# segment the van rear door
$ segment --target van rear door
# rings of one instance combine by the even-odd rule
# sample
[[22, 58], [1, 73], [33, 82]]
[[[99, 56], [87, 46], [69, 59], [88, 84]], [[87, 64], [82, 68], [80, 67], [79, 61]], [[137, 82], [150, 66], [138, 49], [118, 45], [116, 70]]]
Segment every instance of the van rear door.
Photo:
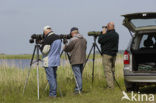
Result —
[[137, 13], [129, 14], [121, 15], [124, 17], [123, 24], [125, 27], [129, 29], [129, 31], [134, 32], [134, 33], [138, 31], [145, 31], [149, 30], [147, 31], [151, 30], [149, 31], [154, 30], [156, 30], [156, 12], [146, 12], [142, 13]]

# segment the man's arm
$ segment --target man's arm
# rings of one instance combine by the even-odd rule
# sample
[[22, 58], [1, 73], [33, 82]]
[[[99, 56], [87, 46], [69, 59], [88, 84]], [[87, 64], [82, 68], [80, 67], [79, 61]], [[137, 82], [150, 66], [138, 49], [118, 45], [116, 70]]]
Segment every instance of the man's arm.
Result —
[[99, 37], [98, 42], [99, 44], [103, 44], [108, 40], [108, 36], [105, 34], [101, 34]]
[[60, 35], [53, 34], [49, 36], [45, 38], [44, 38], [43, 42], [40, 48], [41, 51], [43, 51], [45, 45], [51, 45], [55, 40], [60, 39]]
[[104, 44], [105, 42], [106, 39], [107, 41], [107, 34], [106, 36], [107, 30], [108, 29], [104, 28], [103, 29], [99, 37], [98, 42], [100, 44]]
[[52, 43], [56, 40], [61, 38], [61, 35], [59, 35], [53, 34], [49, 36], [44, 39], [44, 43], [42, 44], [47, 45], [51, 45], [51, 43]]
[[71, 52], [73, 50], [75, 43], [76, 42], [72, 41], [67, 45], [65, 45], [64, 50], [66, 52]]

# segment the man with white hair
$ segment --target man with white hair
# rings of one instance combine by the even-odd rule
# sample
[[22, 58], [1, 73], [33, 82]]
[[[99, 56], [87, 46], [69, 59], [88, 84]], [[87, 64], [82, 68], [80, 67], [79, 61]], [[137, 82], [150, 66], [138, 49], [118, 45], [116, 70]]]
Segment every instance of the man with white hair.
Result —
[[44, 35], [45, 39], [44, 37], [44, 42], [42, 46], [43, 62], [43, 66], [45, 69], [47, 77], [47, 79], [49, 83], [50, 88], [49, 93], [49, 97], [55, 98], [57, 94], [56, 95], [57, 91], [57, 79], [56, 81], [57, 73], [56, 75], [57, 68], [60, 64], [60, 59], [61, 43], [60, 36], [55, 34], [54, 33], [51, 28], [50, 26], [45, 26], [43, 30]]
[[109, 22], [107, 25], [107, 27], [104, 27], [102, 33], [99, 37], [98, 41], [101, 46], [101, 49], [103, 57], [102, 59], [103, 63], [104, 71], [107, 84], [108, 88], [114, 88], [115, 72], [115, 66], [116, 56], [118, 51], [119, 37], [118, 33], [115, 31], [115, 27], [113, 22]]

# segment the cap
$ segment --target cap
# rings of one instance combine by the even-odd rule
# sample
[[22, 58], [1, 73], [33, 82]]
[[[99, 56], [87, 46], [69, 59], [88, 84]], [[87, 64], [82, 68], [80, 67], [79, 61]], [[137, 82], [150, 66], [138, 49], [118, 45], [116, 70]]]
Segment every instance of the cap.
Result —
[[43, 31], [49, 29], [51, 29], [51, 27], [47, 25], [47, 27], [46, 25], [43, 29]]
[[74, 28], [71, 28], [70, 34], [73, 30], [74, 31], [79, 29], [77, 27], [72, 27]]

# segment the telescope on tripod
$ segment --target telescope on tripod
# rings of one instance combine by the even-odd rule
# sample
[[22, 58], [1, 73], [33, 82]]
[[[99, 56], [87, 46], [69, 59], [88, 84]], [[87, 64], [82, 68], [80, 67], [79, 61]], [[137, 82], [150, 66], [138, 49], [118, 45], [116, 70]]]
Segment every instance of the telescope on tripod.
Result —
[[102, 54], [96, 42], [97, 38], [101, 33], [102, 32], [97, 31], [91, 31], [93, 32], [88, 32], [88, 36], [93, 36], [93, 42], [90, 50], [85, 63], [83, 68], [85, 68], [86, 64], [88, 61], [91, 54], [92, 52], [93, 54], [93, 58], [92, 59], [93, 63], [92, 66], [93, 64], [92, 71], [92, 85], [94, 81], [94, 72], [95, 66], [95, 62], [96, 48], [100, 54], [101, 56]]

